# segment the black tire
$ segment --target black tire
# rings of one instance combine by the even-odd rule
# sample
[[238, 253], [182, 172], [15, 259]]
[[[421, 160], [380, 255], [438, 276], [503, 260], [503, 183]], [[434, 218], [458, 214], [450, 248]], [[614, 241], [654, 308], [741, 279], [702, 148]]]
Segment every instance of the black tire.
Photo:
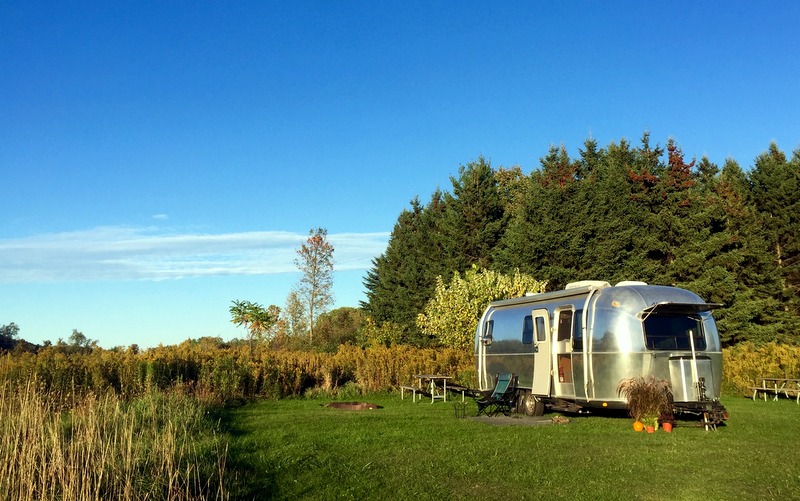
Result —
[[524, 396], [523, 405], [524, 413], [529, 416], [543, 416], [545, 408], [544, 402], [539, 399], [533, 395], [528, 393]]

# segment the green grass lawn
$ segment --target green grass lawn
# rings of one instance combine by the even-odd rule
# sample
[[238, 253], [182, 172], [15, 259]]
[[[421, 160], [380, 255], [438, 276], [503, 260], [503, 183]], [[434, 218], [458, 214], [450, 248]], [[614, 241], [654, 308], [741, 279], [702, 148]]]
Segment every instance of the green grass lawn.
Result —
[[[732, 415], [728, 423], [715, 432], [682, 425], [669, 434], [659, 430], [656, 434], [634, 433], [630, 418], [569, 415], [570, 423], [564, 425], [496, 426], [469, 419], [456, 419], [452, 403], [401, 401], [398, 394], [377, 394], [359, 399], [382, 406], [378, 410], [344, 411], [325, 407], [326, 400], [289, 400], [262, 402], [229, 410], [225, 423], [231, 435], [228, 475], [236, 475], [232, 494], [237, 499], [439, 499], [631, 499], [654, 500], [695, 499], [800, 499], [800, 407], [791, 401], [767, 402], [734, 397], [722, 400]], [[468, 401], [467, 416], [476, 414], [475, 403]]]

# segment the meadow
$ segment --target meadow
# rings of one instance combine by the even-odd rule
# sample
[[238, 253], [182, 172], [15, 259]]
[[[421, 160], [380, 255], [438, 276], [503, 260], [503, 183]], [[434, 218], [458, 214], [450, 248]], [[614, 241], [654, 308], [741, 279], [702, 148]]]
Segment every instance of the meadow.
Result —
[[[238, 476], [231, 485], [231, 495], [241, 499], [599, 499], [662, 500], [797, 499], [800, 495], [800, 456], [796, 453], [800, 426], [800, 406], [789, 400], [762, 402], [740, 397], [723, 399], [732, 417], [715, 431], [707, 431], [682, 420], [672, 433], [636, 433], [625, 416], [569, 416], [568, 424], [493, 425], [481, 420], [456, 418], [452, 403], [401, 400], [396, 393], [380, 393], [362, 397], [381, 406], [380, 410], [346, 411], [326, 407], [326, 399], [298, 399], [253, 403], [231, 410], [224, 425], [230, 434], [230, 467]], [[468, 401], [467, 416], [474, 415], [477, 407]]]
[[[471, 419], [456, 419], [452, 403], [415, 403], [400, 400], [396, 387], [409, 383], [415, 373], [445, 373], [468, 385], [474, 372], [470, 355], [451, 350], [416, 349], [404, 346], [362, 348], [342, 345], [335, 353], [255, 351], [209, 339], [140, 352], [131, 349], [70, 351], [51, 347], [35, 353], [10, 353], [0, 356], [0, 499], [27, 500], [139, 499], [459, 499], [531, 499], [535, 497], [586, 499], [784, 499], [800, 497], [800, 460], [795, 452], [800, 428], [800, 406], [791, 401], [758, 402], [742, 397], [757, 376], [797, 377], [800, 348], [774, 344], [759, 346], [743, 344], [725, 351], [724, 402], [732, 418], [714, 433], [684, 424], [671, 433], [634, 434], [629, 417], [569, 415], [570, 423], [532, 426], [495, 426]], [[341, 411], [324, 406], [332, 401], [371, 401], [382, 408], [370, 411]], [[468, 399], [466, 415], [475, 415], [476, 405]]]
[[224, 485], [227, 454], [227, 438], [220, 433], [218, 424], [199, 401], [178, 391], [152, 391], [126, 402], [111, 392], [103, 394], [55, 393], [42, 389], [39, 382], [33, 380], [14, 388], [8, 383], [0, 385], [0, 499], [20, 501], [46, 500], [155, 499], [185, 500], [196, 499], [223, 499], [227, 497]]

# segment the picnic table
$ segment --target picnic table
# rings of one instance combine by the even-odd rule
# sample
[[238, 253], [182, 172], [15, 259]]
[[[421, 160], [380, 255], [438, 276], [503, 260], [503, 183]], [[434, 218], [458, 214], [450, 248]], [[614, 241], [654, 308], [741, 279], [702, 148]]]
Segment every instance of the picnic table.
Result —
[[417, 374], [413, 376], [417, 381], [416, 386], [400, 386], [401, 392], [401, 399], [404, 398], [404, 394], [407, 390], [412, 393], [412, 401], [417, 401], [417, 395], [421, 401], [422, 396], [430, 396], [432, 404], [437, 398], [446, 401], [447, 391], [447, 381], [453, 378], [450, 376], [435, 374]]
[[795, 398], [796, 403], [800, 404], [800, 378], [780, 378], [760, 377], [757, 381], [761, 384], [748, 388], [753, 391], [752, 398], [755, 401], [759, 393], [763, 395], [764, 400], [766, 403], [768, 395], [771, 395], [773, 401], [777, 401], [780, 394], [784, 394], [788, 398]]
[[[418, 374], [413, 376], [418, 380], [418, 386], [421, 390], [424, 386], [431, 397], [431, 403], [438, 399], [440, 399], [446, 402], [447, 392], [447, 381], [453, 377], [449, 376], [434, 374]], [[436, 383], [441, 381], [441, 386]]]

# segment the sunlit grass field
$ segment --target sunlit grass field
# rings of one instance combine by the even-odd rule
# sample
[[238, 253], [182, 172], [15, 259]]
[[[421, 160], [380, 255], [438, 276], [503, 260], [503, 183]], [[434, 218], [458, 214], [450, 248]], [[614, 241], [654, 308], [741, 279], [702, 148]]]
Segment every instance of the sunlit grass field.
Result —
[[177, 392], [151, 392], [128, 402], [111, 393], [102, 395], [57, 393], [41, 390], [34, 380], [22, 386], [0, 385], [0, 499], [17, 501], [68, 500], [154, 499], [184, 500], [228, 498], [224, 487], [227, 453], [225, 437], [218, 433], [218, 423], [196, 399]]
[[737, 397], [722, 400], [732, 415], [726, 426], [710, 432], [682, 421], [673, 433], [636, 434], [625, 416], [570, 416], [567, 424], [518, 425], [526, 418], [475, 420], [476, 404], [468, 398], [465, 419], [456, 418], [453, 403], [401, 400], [397, 393], [378, 393], [354, 398], [381, 406], [375, 410], [349, 411], [325, 407], [332, 400], [319, 391], [316, 397], [264, 401], [214, 410], [177, 390], [150, 393], [126, 402], [113, 395], [44, 394], [31, 384], [16, 388], [0, 386], [0, 499], [28, 500], [141, 499], [394, 499], [603, 499], [662, 500], [685, 499], [800, 499], [800, 406], [787, 399], [766, 402]]
[[[470, 419], [456, 419], [452, 403], [402, 402], [397, 394], [374, 394], [360, 399], [382, 406], [379, 410], [345, 411], [325, 407], [326, 399], [293, 399], [250, 404], [231, 410], [222, 426], [230, 432], [229, 473], [236, 475], [230, 493], [237, 499], [625, 499], [650, 500], [699, 499], [800, 499], [800, 407], [791, 401], [764, 402], [735, 397], [722, 400], [732, 415], [726, 426], [710, 432], [681, 422], [673, 433], [635, 433], [626, 417], [571, 416], [568, 425], [497, 426]], [[467, 417], [476, 413], [475, 404], [468, 400]]]

